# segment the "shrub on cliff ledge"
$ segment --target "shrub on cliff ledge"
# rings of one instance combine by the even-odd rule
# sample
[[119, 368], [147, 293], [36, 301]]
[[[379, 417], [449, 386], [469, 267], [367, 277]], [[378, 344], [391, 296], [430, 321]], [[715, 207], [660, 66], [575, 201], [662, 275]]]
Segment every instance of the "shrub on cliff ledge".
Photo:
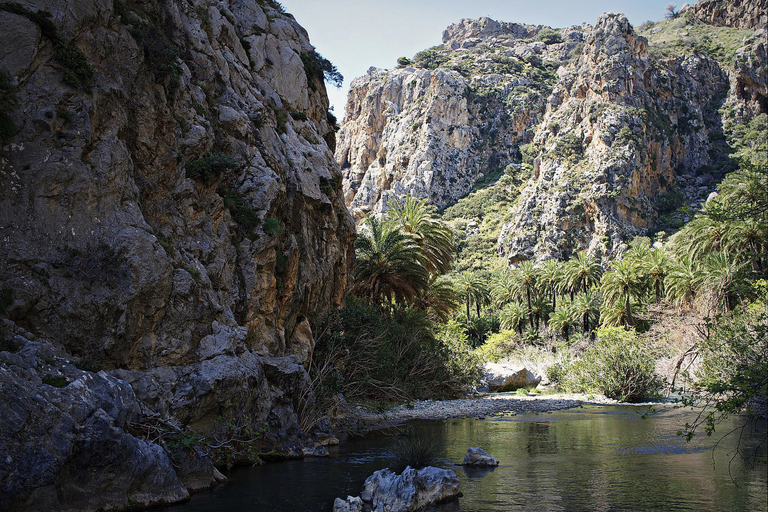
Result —
[[187, 163], [185, 167], [187, 177], [209, 186], [226, 173], [234, 170], [237, 166], [237, 161], [232, 157], [223, 153], [217, 152], [208, 153], [202, 158]]

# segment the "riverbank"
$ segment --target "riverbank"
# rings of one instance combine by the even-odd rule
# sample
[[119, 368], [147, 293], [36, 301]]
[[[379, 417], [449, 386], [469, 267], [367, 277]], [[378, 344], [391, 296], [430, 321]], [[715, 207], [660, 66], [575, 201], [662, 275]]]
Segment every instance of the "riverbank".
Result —
[[343, 423], [345, 430], [366, 431], [397, 426], [412, 420], [443, 420], [455, 418], [472, 418], [483, 419], [487, 416], [501, 414], [507, 415], [544, 413], [589, 405], [618, 405], [617, 401], [606, 398], [602, 395], [570, 394], [561, 393], [520, 395], [513, 392], [479, 394], [468, 398], [448, 400], [421, 400], [397, 406], [387, 411], [375, 411], [362, 406], [351, 406]]

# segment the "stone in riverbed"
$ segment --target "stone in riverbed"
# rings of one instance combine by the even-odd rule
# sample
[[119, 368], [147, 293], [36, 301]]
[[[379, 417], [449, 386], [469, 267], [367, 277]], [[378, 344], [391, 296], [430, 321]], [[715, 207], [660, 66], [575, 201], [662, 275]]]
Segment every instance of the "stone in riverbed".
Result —
[[466, 466], [481, 467], [495, 466], [499, 465], [499, 460], [489, 454], [479, 447], [470, 447], [465, 456], [462, 465]]
[[536, 375], [525, 367], [515, 366], [502, 363], [486, 363], [484, 366], [484, 377], [488, 386], [491, 391], [512, 391], [522, 388], [532, 388], [537, 386], [541, 381], [541, 376]]
[[399, 475], [387, 469], [376, 471], [366, 480], [360, 497], [348, 497], [345, 501], [338, 497], [334, 503], [333, 512], [357, 512], [364, 509], [374, 512], [413, 512], [420, 510], [429, 505], [442, 502], [459, 497], [459, 478], [453, 471], [434, 467], [427, 467], [417, 470], [409, 466]]

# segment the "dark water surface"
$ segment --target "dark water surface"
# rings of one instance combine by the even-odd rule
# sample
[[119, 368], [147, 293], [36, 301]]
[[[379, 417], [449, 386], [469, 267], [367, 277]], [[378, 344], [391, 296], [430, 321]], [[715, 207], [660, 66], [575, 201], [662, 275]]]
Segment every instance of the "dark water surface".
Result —
[[[647, 420], [639, 419], [646, 407], [620, 406], [589, 406], [552, 413], [490, 416], [484, 420], [419, 421], [410, 424], [415, 435], [434, 437], [443, 448], [444, 468], [461, 461], [469, 446], [479, 446], [502, 461], [494, 470], [469, 470], [453, 467], [461, 480], [462, 497], [458, 502], [433, 509], [440, 512], [585, 511], [665, 511], [768, 512], [768, 476], [765, 464], [751, 471], [735, 452], [737, 446], [748, 451], [766, 438], [765, 424], [741, 438], [736, 434], [727, 437], [713, 450], [720, 436], [698, 436], [689, 444], [675, 433], [694, 417], [691, 412], [662, 405]], [[362, 483], [372, 472], [387, 466], [387, 449], [393, 438], [382, 434], [363, 439], [349, 439], [340, 446], [331, 448], [331, 458], [312, 458], [233, 470], [228, 473], [229, 483], [219, 489], [195, 494], [188, 503], [159, 509], [163, 512], [303, 512], [330, 512], [334, 498], [360, 494]], [[718, 434], [731, 430], [721, 424]], [[760, 456], [767, 455], [764, 444]]]

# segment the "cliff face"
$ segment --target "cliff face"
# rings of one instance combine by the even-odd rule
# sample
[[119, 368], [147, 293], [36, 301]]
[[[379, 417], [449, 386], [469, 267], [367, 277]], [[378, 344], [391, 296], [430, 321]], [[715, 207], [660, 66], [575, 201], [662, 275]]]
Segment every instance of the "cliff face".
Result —
[[[585, 248], [596, 254], [615, 254], [627, 238], [644, 232], [655, 224], [661, 204], [681, 189], [694, 185], [697, 171], [713, 163], [709, 153], [713, 145], [712, 133], [720, 134], [719, 119], [713, 113], [718, 109], [727, 90], [727, 78], [715, 61], [699, 55], [656, 62], [647, 57], [648, 41], [637, 35], [624, 16], [615, 14], [602, 15], [589, 35], [579, 62], [562, 70], [560, 81], [548, 101], [547, 112], [534, 137], [535, 158], [533, 179], [518, 199], [513, 222], [504, 226], [499, 239], [499, 250], [504, 251], [511, 263], [533, 258], [564, 257], [574, 248]], [[685, 191], [696, 200], [706, 199], [707, 187]]]
[[[246, 417], [255, 425], [269, 426], [273, 442], [299, 435], [295, 409], [306, 375], [301, 365], [313, 348], [309, 320], [341, 302], [353, 256], [354, 225], [343, 203], [338, 166], [333, 161], [334, 131], [328, 120], [321, 64], [304, 30], [273, 1], [175, 2], [90, 0], [85, 2], [27, 1], [0, 9], [0, 42], [5, 50], [0, 61], [10, 80], [3, 87], [12, 99], [4, 103], [0, 203], [0, 284], [3, 291], [3, 335], [17, 352], [35, 362], [39, 342], [55, 348], [58, 359], [30, 374], [6, 373], [12, 389], [45, 388], [43, 377], [68, 373], [66, 391], [83, 373], [69, 363], [86, 361], [114, 384], [128, 381], [143, 404], [183, 424], [210, 431], [217, 417]], [[20, 479], [18, 465], [0, 468], [6, 496], [33, 509], [57, 491], [33, 492], [42, 482]], [[57, 462], [46, 469], [52, 478], [68, 467], [67, 450], [79, 454], [84, 440], [77, 437], [83, 418], [71, 416], [72, 441], [51, 449]], [[124, 430], [130, 416], [115, 405], [116, 413], [101, 419], [135, 442]], [[126, 493], [104, 493], [104, 502], [88, 502], [91, 508], [128, 503]], [[129, 498], [140, 505], [181, 496], [182, 486], [165, 498], [139, 493]], [[26, 427], [32, 437], [46, 435]], [[130, 474], [138, 483], [149, 477]]]
[[768, 3], [764, 0], [700, 0], [690, 5], [686, 4], [680, 11], [679, 15], [690, 15], [704, 23], [716, 26], [755, 30], [764, 29], [768, 26]]
[[583, 35], [583, 26], [553, 32], [548, 39], [538, 35], [546, 27], [497, 22], [484, 17], [479, 20], [464, 20], [448, 28], [443, 35], [443, 45], [422, 52], [400, 69], [386, 70], [370, 69], [368, 74], [353, 81], [347, 103], [345, 120], [340, 131], [336, 157], [342, 168], [346, 203], [358, 219], [368, 211], [379, 212], [385, 210], [387, 201], [408, 194], [426, 198], [442, 209], [468, 193], [478, 178], [503, 168], [519, 156], [519, 145], [532, 139], [532, 129], [541, 119], [546, 99], [557, 79], [556, 69], [578, 51]]

